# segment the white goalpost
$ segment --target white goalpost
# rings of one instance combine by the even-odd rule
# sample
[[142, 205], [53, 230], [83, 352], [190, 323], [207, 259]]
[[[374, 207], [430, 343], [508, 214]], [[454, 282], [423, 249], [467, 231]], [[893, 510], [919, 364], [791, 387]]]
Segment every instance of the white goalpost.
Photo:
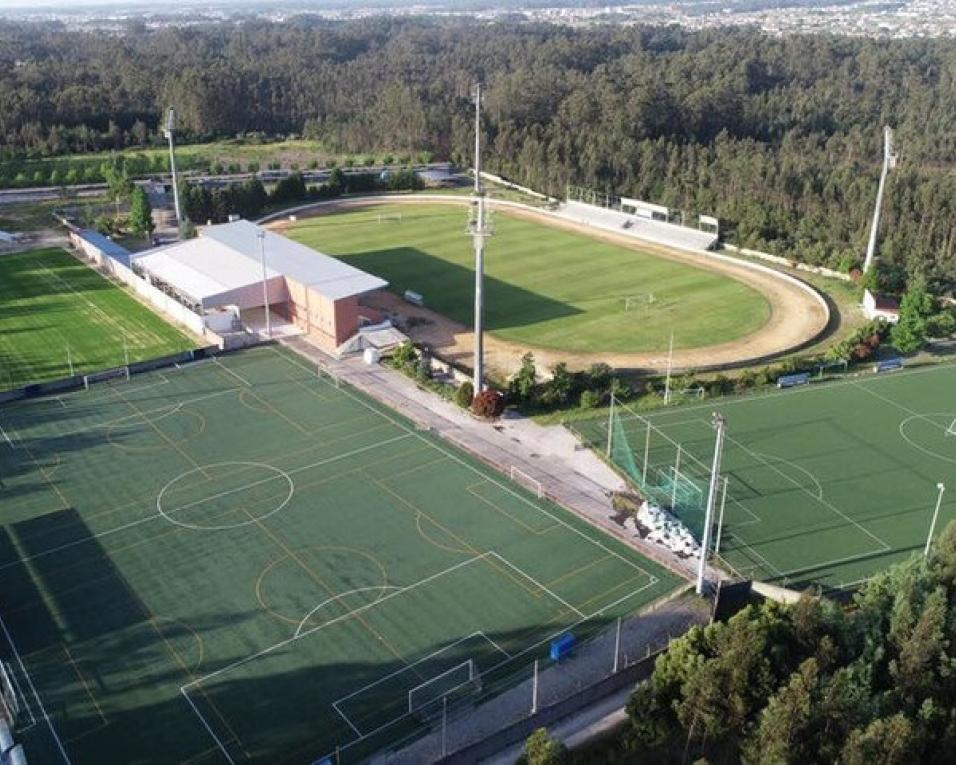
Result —
[[513, 465], [510, 468], [509, 473], [511, 480], [532, 490], [538, 499], [542, 499], [545, 497], [543, 484], [539, 481], [517, 467]]
[[624, 298], [624, 305], [625, 311], [642, 310], [647, 309], [655, 303], [656, 299], [653, 293], [649, 292], [630, 296]]
[[947, 437], [956, 437], [956, 419], [955, 417], [946, 430], [944, 435]]
[[381, 213], [377, 215], [377, 221], [379, 224], [384, 223], [402, 223], [402, 215], [401, 211], [396, 213]]
[[407, 691], [408, 714], [419, 712], [448, 695], [474, 682], [476, 678], [475, 665], [473, 659], [468, 659], [439, 674], [434, 676]]
[[103, 382], [107, 382], [115, 380], [119, 380], [127, 382], [130, 380], [130, 372], [128, 366], [123, 366], [95, 373], [84, 375], [83, 378], [84, 389], [88, 391], [93, 384]]

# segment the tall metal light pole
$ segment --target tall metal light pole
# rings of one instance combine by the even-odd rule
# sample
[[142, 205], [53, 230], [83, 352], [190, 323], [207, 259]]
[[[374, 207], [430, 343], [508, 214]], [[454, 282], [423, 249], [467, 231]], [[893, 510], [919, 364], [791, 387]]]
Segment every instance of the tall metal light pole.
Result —
[[168, 141], [170, 158], [170, 166], [173, 190], [175, 211], [177, 226], [183, 222], [181, 211], [178, 187], [178, 180], [175, 162], [174, 145], [175, 117], [174, 108], [170, 107], [167, 114], [167, 119], [164, 134]]
[[473, 389], [476, 396], [483, 388], [483, 287], [484, 253], [486, 241], [491, 232], [487, 219], [486, 200], [481, 182], [480, 138], [481, 88], [479, 83], [474, 90], [475, 116], [475, 153], [474, 164], [475, 182], [473, 196], [473, 213], [467, 232], [472, 236], [475, 253], [475, 293], [474, 316], [474, 366]]
[[938, 495], [936, 504], [930, 527], [924, 552], [924, 557], [928, 557], [939, 513], [941, 506], [943, 495], [945, 491], [945, 485], [940, 481], [937, 485]]
[[266, 234], [265, 230], [261, 229], [257, 231], [257, 237], [259, 242], [260, 256], [262, 272], [262, 284], [265, 319], [266, 333], [268, 337], [272, 337], [269, 304], [269, 298], [267, 280], [267, 275], [265, 251], [265, 238]]
[[713, 462], [711, 472], [699, 563], [696, 590], [697, 595], [702, 595], [708, 548], [710, 543], [710, 536], [719, 483], [722, 455], [726, 433], [726, 419], [720, 413], [713, 413], [713, 424], [716, 430], [716, 435]]
[[874, 214], [871, 227], [863, 270], [865, 274], [871, 269], [874, 260], [882, 204], [888, 171], [896, 166], [897, 158], [895, 151], [893, 132], [887, 125], [884, 129], [884, 159], [879, 182]]

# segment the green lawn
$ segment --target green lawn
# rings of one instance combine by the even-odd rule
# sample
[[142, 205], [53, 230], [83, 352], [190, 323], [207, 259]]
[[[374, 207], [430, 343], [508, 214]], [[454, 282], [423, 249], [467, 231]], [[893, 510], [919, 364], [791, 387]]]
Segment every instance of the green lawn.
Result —
[[162, 319], [125, 292], [63, 250], [57, 249], [39, 249], [21, 253], [0, 256], [0, 390], [70, 376], [69, 360], [76, 375], [118, 366], [125, 363], [124, 342], [131, 362], [165, 356], [195, 347], [195, 342]]
[[[486, 251], [486, 327], [499, 337], [531, 346], [572, 351], [639, 352], [665, 350], [672, 330], [676, 348], [702, 347], [742, 337], [759, 329], [769, 319], [770, 305], [763, 295], [740, 282], [697, 268], [499, 213], [495, 217], [496, 232]], [[288, 233], [293, 238], [386, 279], [398, 294], [410, 289], [423, 294], [426, 306], [469, 326], [473, 317], [473, 249], [465, 231], [467, 214], [464, 208], [436, 205], [409, 206], [383, 205], [304, 219]], [[627, 297], [654, 296], [651, 305], [632, 304], [632, 310], [625, 310]], [[379, 214], [402, 213], [401, 222], [377, 222]]]
[[[432, 679], [427, 688], [450, 692], [450, 711], [462, 700], [475, 704], [528, 677], [535, 658], [547, 669], [549, 640], [571, 628], [582, 642], [679, 586], [678, 577], [342, 384], [338, 386], [298, 358], [276, 348], [264, 347], [56, 397], [16, 403], [0, 409], [0, 470], [3, 513], [0, 519], [0, 654], [22, 688], [37, 688], [24, 698], [17, 732], [30, 762], [123, 763], [312, 763], [339, 750], [341, 763], [357, 762], [424, 730], [417, 716], [408, 714], [408, 691]], [[463, 664], [470, 660], [481, 675], [481, 686], [462, 686]], [[638, 655], [624, 642], [621, 655]]]
[[[615, 428], [612, 456], [621, 469], [669, 504], [670, 490], [659, 491], [661, 472], [677, 465], [677, 445], [681, 450], [679, 474], [696, 485], [699, 496], [678, 498], [680, 513], [691, 528], [702, 529], [702, 502], [707, 488], [714, 438], [709, 415], [717, 410], [729, 421], [723, 473], [729, 480], [720, 555], [742, 575], [800, 586], [815, 584], [836, 588], [860, 580], [924, 548], [937, 495], [937, 481], [956, 489], [956, 437], [946, 432], [956, 421], [956, 366], [948, 365], [887, 373], [756, 396], [718, 400], [641, 415], [618, 405], [621, 428]], [[606, 417], [574, 425], [602, 454], [607, 440]], [[956, 516], [956, 498], [951, 490], [945, 496], [936, 532]]]

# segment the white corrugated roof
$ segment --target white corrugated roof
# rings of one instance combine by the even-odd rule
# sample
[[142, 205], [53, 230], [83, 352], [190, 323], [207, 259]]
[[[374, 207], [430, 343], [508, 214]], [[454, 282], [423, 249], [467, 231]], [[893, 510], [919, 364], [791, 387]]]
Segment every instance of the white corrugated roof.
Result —
[[305, 285], [333, 300], [366, 293], [387, 286], [387, 282], [333, 258], [244, 220], [204, 228], [197, 238], [152, 250], [136, 258], [136, 262], [146, 270], [204, 305], [210, 304], [218, 296], [259, 283], [262, 278], [258, 234], [260, 230], [265, 231], [264, 246], [269, 280], [283, 276]]
[[257, 235], [259, 231], [265, 230], [265, 252], [268, 266], [297, 282], [307, 285], [332, 300], [370, 292], [388, 286], [385, 280], [362, 271], [339, 260], [244, 220], [205, 228], [201, 238], [218, 242], [258, 263], [260, 256]]

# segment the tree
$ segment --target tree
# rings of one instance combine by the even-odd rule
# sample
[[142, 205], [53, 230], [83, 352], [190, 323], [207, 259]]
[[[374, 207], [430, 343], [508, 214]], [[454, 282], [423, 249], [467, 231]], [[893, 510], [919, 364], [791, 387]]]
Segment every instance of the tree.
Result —
[[529, 351], [521, 358], [521, 365], [518, 371], [509, 382], [509, 396], [520, 406], [527, 406], [533, 403], [536, 391], [537, 377], [533, 354]]
[[155, 228], [155, 224], [152, 215], [152, 208], [146, 192], [142, 187], [136, 187], [132, 193], [130, 212], [130, 229], [135, 235], [143, 237], [151, 235]]
[[936, 311], [936, 301], [926, 290], [925, 280], [915, 279], [900, 303], [899, 322], [891, 329], [891, 338], [894, 345], [903, 353], [909, 353], [917, 351], [926, 344], [927, 336], [927, 321]]
[[565, 760], [565, 749], [561, 742], [550, 736], [546, 728], [538, 728], [527, 739], [524, 750], [524, 761], [529, 765], [559, 765]]
[[115, 202], [118, 214], [121, 201], [129, 198], [133, 192], [134, 186], [127, 172], [125, 163], [115, 161], [101, 165], [101, 174], [108, 187], [109, 197]]

